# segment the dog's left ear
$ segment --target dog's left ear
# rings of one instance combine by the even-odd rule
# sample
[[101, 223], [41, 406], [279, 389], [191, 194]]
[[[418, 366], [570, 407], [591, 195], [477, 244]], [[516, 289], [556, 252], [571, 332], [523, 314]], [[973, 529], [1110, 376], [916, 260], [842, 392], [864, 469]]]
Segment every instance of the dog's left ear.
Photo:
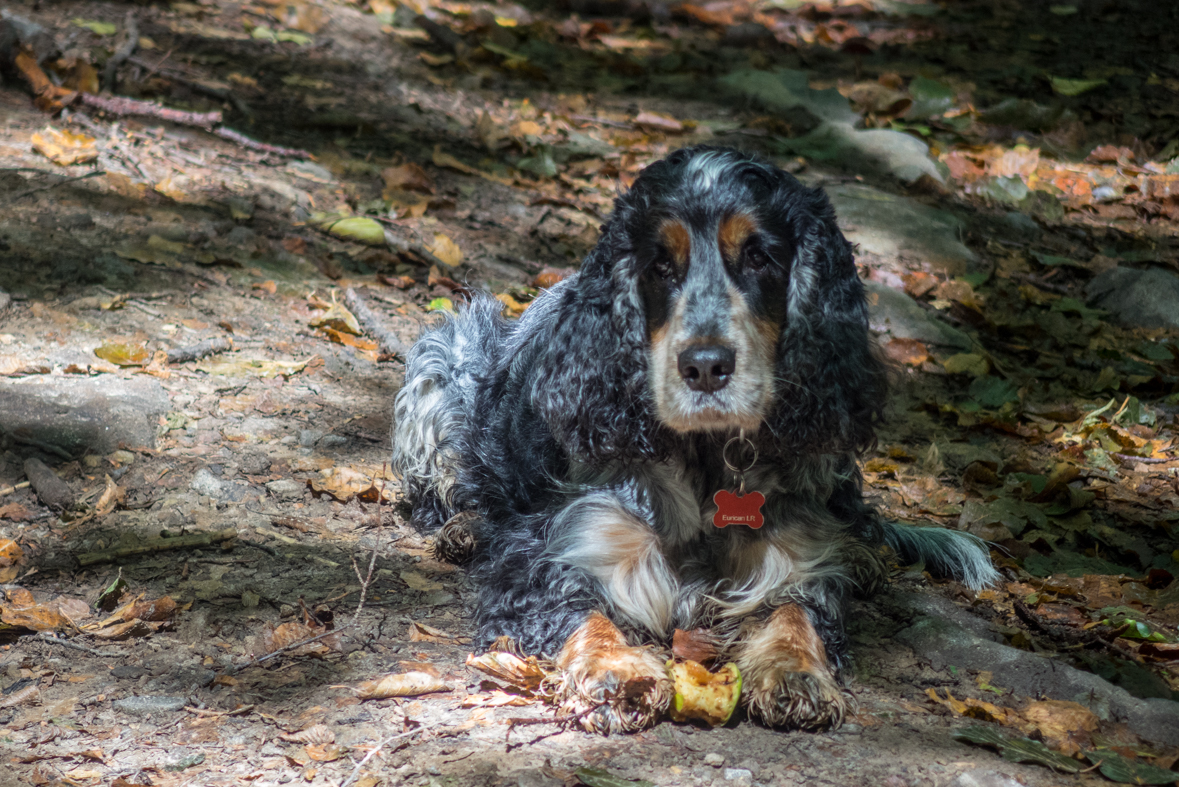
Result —
[[578, 460], [593, 463], [609, 460], [656, 455], [655, 422], [646, 377], [645, 316], [638, 289], [637, 277], [624, 245], [612, 240], [610, 228], [584, 261], [577, 280], [564, 290], [555, 316], [551, 343], [540, 358], [531, 393], [532, 404], [566, 450]]
[[883, 412], [887, 388], [887, 372], [869, 332], [865, 289], [857, 274], [852, 247], [837, 227], [834, 211], [824, 193], [816, 189], [808, 193], [805, 206], [794, 214], [800, 231], [790, 286], [787, 320], [783, 327], [776, 370], [778, 410], [772, 419], [772, 431], [783, 446], [812, 451], [862, 451], [875, 443], [875, 428]]

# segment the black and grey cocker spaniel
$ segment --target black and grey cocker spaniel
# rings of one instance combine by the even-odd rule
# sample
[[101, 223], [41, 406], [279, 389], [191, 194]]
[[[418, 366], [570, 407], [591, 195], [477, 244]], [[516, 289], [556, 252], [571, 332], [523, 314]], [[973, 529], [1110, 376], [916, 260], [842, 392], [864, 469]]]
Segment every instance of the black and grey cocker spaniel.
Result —
[[827, 197], [764, 160], [724, 148], [683, 149], [647, 168], [617, 205], [579, 273], [544, 293], [514, 322], [504, 320], [498, 300], [481, 296], [414, 345], [395, 407], [394, 460], [419, 527], [436, 530], [454, 517], [474, 521], [472, 571], [479, 587], [477, 619], [483, 646], [508, 636], [527, 652], [551, 655], [564, 673], [563, 700], [568, 711], [596, 708], [582, 719], [587, 729], [628, 731], [654, 722], [672, 697], [664, 662], [648, 644], [666, 644], [675, 629], [710, 627], [742, 672], [746, 710], [769, 725], [814, 728], [840, 723], [848, 704], [840, 676], [849, 661], [842, 611], [850, 589], [870, 590], [882, 581], [881, 545], [979, 588], [996, 576], [984, 545], [964, 534], [936, 528], [905, 528], [883, 521], [862, 497], [857, 457], [870, 443], [885, 399], [886, 377], [868, 332], [864, 289]]

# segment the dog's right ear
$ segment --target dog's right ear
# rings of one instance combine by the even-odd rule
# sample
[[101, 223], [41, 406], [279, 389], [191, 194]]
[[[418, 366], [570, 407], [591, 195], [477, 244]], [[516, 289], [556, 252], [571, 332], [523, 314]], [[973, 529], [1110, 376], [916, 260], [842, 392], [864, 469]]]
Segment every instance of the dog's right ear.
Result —
[[647, 380], [646, 325], [636, 276], [623, 249], [611, 242], [609, 230], [584, 261], [577, 279], [562, 290], [556, 310], [550, 343], [538, 360], [531, 393], [532, 404], [552, 430], [555, 437], [575, 459], [595, 464], [608, 460], [655, 456], [656, 428]]

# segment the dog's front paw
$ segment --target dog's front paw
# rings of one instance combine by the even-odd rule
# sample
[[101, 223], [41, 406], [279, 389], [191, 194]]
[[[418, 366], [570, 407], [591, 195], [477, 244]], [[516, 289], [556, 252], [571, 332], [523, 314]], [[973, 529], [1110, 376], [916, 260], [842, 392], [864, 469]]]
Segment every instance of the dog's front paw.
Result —
[[649, 648], [628, 646], [622, 634], [605, 616], [595, 612], [567, 641], [557, 659], [557, 665], [562, 671], [558, 697], [562, 711], [568, 715], [580, 715], [579, 722], [587, 731], [605, 734], [635, 730], [653, 725], [666, 710], [675, 692], [663, 661]]
[[850, 710], [852, 699], [840, 686], [828, 665], [824, 646], [803, 608], [795, 604], [789, 604], [777, 609], [763, 625], [743, 641], [737, 661], [743, 676], [743, 698], [749, 713], [771, 726], [813, 730], [839, 726]]
[[810, 730], [838, 727], [850, 710], [851, 698], [825, 669], [820, 672], [797, 672], [778, 669], [770, 669], [751, 676], [745, 676], [745, 700], [748, 712], [770, 726]]

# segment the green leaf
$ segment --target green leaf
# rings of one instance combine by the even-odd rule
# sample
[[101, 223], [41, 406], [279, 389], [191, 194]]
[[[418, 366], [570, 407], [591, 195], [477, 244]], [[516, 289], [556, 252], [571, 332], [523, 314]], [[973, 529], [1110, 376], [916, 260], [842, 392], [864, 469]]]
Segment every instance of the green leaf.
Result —
[[1179, 774], [1147, 763], [1128, 759], [1112, 751], [1104, 750], [1100, 751], [1084, 751], [1084, 756], [1091, 762], [1097, 765], [1101, 774], [1110, 780], [1124, 784], [1145, 785], [1157, 785], [1172, 784], [1179, 780]]
[[310, 36], [300, 32], [288, 30], [281, 30], [276, 33], [276, 40], [280, 42], [291, 42], [300, 45], [305, 45], [310, 44], [314, 39]]
[[1070, 79], [1059, 77], [1049, 77], [1053, 90], [1059, 94], [1067, 96], [1076, 96], [1108, 84], [1107, 79]]
[[429, 311], [444, 311], [452, 315], [456, 313], [453, 303], [448, 297], [439, 297], [433, 299], [429, 302], [427, 307]]
[[996, 409], [1009, 402], [1019, 401], [1018, 388], [1010, 381], [997, 377], [989, 375], [977, 378], [970, 384], [969, 393], [971, 397], [985, 407]]
[[586, 787], [656, 787], [652, 782], [644, 780], [628, 780], [613, 774], [603, 769], [580, 767], [573, 772]]
[[84, 28], [89, 30], [97, 35], [104, 36], [109, 36], [113, 35], [117, 32], [117, 28], [115, 24], [98, 21], [76, 18], [70, 21], [76, 26]]
[[1076, 773], [1084, 770], [1084, 765], [1078, 761], [1047, 748], [1043, 743], [1026, 738], [1008, 738], [991, 727], [976, 725], [954, 733], [955, 739], [983, 746], [990, 746], [998, 749], [1002, 757], [1012, 762], [1030, 762], [1045, 766], [1057, 771]]
[[909, 93], [913, 100], [913, 104], [905, 114], [906, 118], [911, 120], [928, 118], [942, 114], [954, 106], [955, 98], [955, 91], [947, 85], [938, 81], [922, 77], [915, 77], [909, 84]]

